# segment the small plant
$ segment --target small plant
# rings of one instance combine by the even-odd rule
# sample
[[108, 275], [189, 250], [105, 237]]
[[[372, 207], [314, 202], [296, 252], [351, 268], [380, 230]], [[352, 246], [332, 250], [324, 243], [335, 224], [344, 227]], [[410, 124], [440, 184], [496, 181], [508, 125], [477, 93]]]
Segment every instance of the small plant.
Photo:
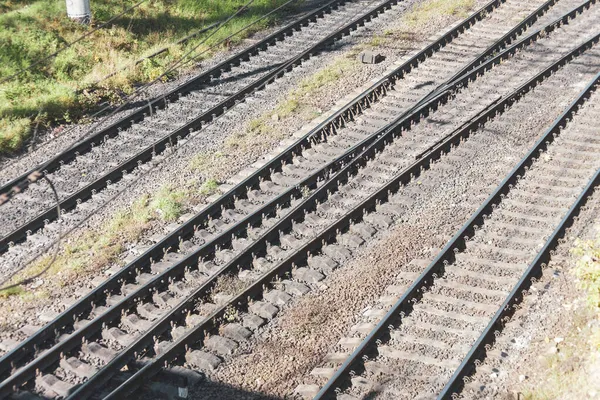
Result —
[[303, 198], [307, 198], [310, 194], [310, 188], [307, 186], [303, 186], [301, 189], [301, 193]]
[[5, 119], [0, 119], [0, 153], [12, 153], [18, 150], [22, 147], [23, 143], [31, 134], [31, 124], [29, 118], [9, 118]]
[[286, 117], [290, 115], [296, 111], [300, 107], [300, 103], [298, 99], [296, 97], [292, 96], [287, 100], [277, 106], [276, 113], [274, 113], [280, 117]]
[[185, 195], [183, 192], [175, 190], [168, 186], [165, 186], [157, 193], [151, 202], [150, 206], [159, 216], [159, 217], [165, 221], [175, 221], [181, 214], [183, 210], [182, 201]]
[[234, 307], [230, 305], [225, 309], [224, 313], [223, 318], [225, 321], [230, 323], [235, 322], [239, 320], [239, 315], [238, 310]]
[[378, 47], [382, 45], [386, 40], [387, 39], [381, 36], [376, 35], [374, 36], [373, 36], [369, 43], [371, 47]]
[[339, 57], [334, 63], [303, 80], [300, 84], [300, 89], [296, 92], [296, 96], [306, 96], [326, 85], [334, 82], [340, 79], [346, 71], [350, 69], [354, 62], [343, 57]]
[[271, 127], [267, 125], [266, 121], [262, 118], [252, 119], [248, 124], [247, 131], [251, 134], [256, 136], [268, 133], [271, 129]]
[[219, 186], [218, 182], [214, 179], [208, 179], [201, 185], [200, 190], [200, 194], [205, 196], [209, 196], [216, 192]]
[[26, 292], [23, 288], [19, 286], [15, 286], [15, 287], [10, 288], [0, 291], [0, 298], [4, 299], [15, 295], [22, 295], [26, 293]]
[[201, 153], [197, 155], [191, 160], [190, 165], [190, 169], [194, 170], [204, 176], [210, 176], [214, 177], [217, 173], [218, 166], [226, 162], [227, 156], [220, 152], [215, 152], [213, 153]]
[[587, 300], [590, 306], [594, 308], [600, 308], [600, 236], [595, 240], [591, 240], [585, 241], [577, 240], [574, 248], [571, 252], [579, 258], [576, 264], [575, 273], [579, 281], [579, 286], [587, 292]]

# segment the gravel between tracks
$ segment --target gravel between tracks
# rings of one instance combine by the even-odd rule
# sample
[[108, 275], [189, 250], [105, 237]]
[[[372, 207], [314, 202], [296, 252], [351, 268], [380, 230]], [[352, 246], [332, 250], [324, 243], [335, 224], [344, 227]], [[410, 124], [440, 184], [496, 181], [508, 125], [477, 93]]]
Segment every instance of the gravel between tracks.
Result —
[[[226, 388], [218, 386], [220, 398], [243, 398], [238, 389], [243, 389], [247, 394], [246, 398], [254, 398], [253, 390], [272, 396], [290, 396], [297, 384], [310, 382], [305, 377], [313, 367], [317, 367], [326, 353], [336, 349], [335, 344], [358, 319], [357, 314], [364, 312], [412, 259], [431, 259], [445, 242], [528, 149], [546, 126], [556, 117], [593, 75], [594, 66], [581, 75], [572, 74], [573, 68], [587, 68], [579, 65], [559, 72], [535, 91], [543, 90], [543, 100], [530, 94], [498, 120], [487, 125], [484, 133], [477, 134], [464, 145], [467, 150], [463, 151], [459, 148], [460, 156], [453, 159], [454, 167], [432, 174], [428, 173], [407, 188], [415, 202], [403, 219], [403, 223], [387, 235], [378, 237], [352, 262], [328, 276], [319, 292], [308, 294], [284, 311], [236, 357], [217, 371], [212, 379], [216, 382], [227, 383], [237, 389], [228, 397]], [[192, 399], [211, 398], [210, 386], [203, 385], [193, 392]], [[441, 184], [441, 178], [451, 178]], [[595, 58], [589, 56], [588, 63]]]

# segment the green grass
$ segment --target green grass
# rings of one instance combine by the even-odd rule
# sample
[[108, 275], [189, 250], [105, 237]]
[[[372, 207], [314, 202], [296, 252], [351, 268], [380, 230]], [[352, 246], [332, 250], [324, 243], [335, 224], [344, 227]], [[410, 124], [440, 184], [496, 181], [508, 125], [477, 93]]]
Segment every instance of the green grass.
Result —
[[[62, 251], [42, 278], [46, 281], [62, 286], [67, 285], [79, 274], [86, 271], [95, 271], [115, 261], [117, 257], [123, 250], [126, 243], [134, 241], [147, 229], [154, 216], [149, 206], [149, 198], [145, 196], [134, 203], [129, 209], [118, 213], [95, 232], [88, 232], [75, 239], [63, 243]], [[28, 277], [36, 275], [46, 268], [52, 257], [52, 253], [49, 254], [30, 265], [14, 277], [12, 281], [16, 282]], [[0, 293], [0, 297], [6, 298], [15, 295], [29, 295], [35, 297], [35, 293], [30, 293], [21, 287], [17, 287]]]
[[575, 273], [579, 281], [579, 285], [587, 294], [587, 300], [590, 306], [600, 310], [600, 236], [594, 240], [590, 240], [584, 241], [578, 240], [575, 247], [571, 252], [575, 255], [579, 257], [576, 265]]
[[0, 298], [7, 298], [11, 296], [18, 295], [24, 295], [26, 292], [22, 287], [18, 286], [10, 288], [0, 291]]
[[[355, 61], [344, 57], [339, 57], [333, 63], [301, 81], [297, 89], [292, 91], [287, 95], [285, 100], [279, 103], [275, 108], [274, 112], [259, 119], [252, 121], [249, 128], [252, 132], [252, 125], [266, 124], [269, 118], [276, 115], [282, 119], [300, 111], [305, 111], [307, 116], [314, 117], [310, 109], [309, 105], [311, 97], [315, 96], [320, 89], [337, 81], [348, 71], [355, 65]], [[313, 118], [305, 118], [309, 120]]]
[[204, 196], [209, 196], [216, 192], [218, 188], [219, 184], [218, 183], [215, 179], [207, 179], [201, 186], [199, 190], [200, 194]]
[[424, 2], [415, 4], [409, 13], [405, 15], [404, 19], [409, 26], [410, 27], [415, 27], [421, 25], [435, 17], [442, 16], [455, 16], [459, 18], [467, 18], [469, 12], [475, 5], [475, 0], [430, 0]]
[[[577, 240], [571, 252], [576, 258], [575, 267], [572, 271], [577, 279], [577, 284], [586, 300], [587, 304], [580, 302], [584, 306], [570, 311], [572, 314], [564, 340], [556, 345], [557, 351], [550, 354], [542, 351], [539, 358], [539, 368], [544, 379], [543, 385], [536, 381], [529, 383], [525, 381], [522, 392], [524, 400], [550, 400], [560, 398], [586, 398], [589, 392], [600, 390], [599, 383], [594, 375], [594, 370], [600, 371], [600, 304], [600, 236], [593, 240]], [[550, 338], [545, 338], [545, 348], [554, 344]]]
[[184, 191], [176, 190], [169, 186], [165, 186], [158, 191], [150, 203], [150, 209], [157, 213], [162, 220], [170, 222], [175, 221], [181, 214], [183, 210], [183, 202], [187, 195]]
[[349, 70], [354, 65], [354, 61], [341, 57], [329, 66], [319, 71], [301, 82], [300, 87], [296, 92], [294, 92], [292, 97], [296, 98], [310, 96], [312, 93], [326, 85], [334, 82], [341, 78], [345, 72]]
[[[149, 0], [133, 12], [125, 15], [52, 59], [35, 66], [15, 80], [0, 85], [0, 154], [14, 152], [20, 148], [31, 132], [31, 121], [39, 115], [44, 124], [78, 121], [102, 100], [116, 101], [124, 94], [131, 93], [135, 85], [155, 79], [178, 58], [201, 41], [208, 33], [176, 47], [171, 44], [211, 23], [224, 20], [248, 0]], [[0, 3], [0, 78], [12, 75], [22, 68], [26, 68], [134, 4], [136, 0], [127, 0], [119, 2], [100, 0], [92, 1], [93, 25], [86, 27], [71, 21], [66, 17], [65, 0], [35, 0], [23, 1], [11, 0]], [[286, 0], [256, 0], [245, 13], [233, 20], [193, 54], [204, 50], [265, 13], [282, 4]], [[93, 83], [113, 72], [130, 65], [136, 60], [167, 46], [170, 50], [132, 67], [97, 85]], [[273, 22], [273, 16], [225, 44], [227, 46]]]
[[[118, 260], [118, 256], [122, 253], [126, 244], [137, 241], [144, 232], [151, 227], [153, 221], [161, 220], [168, 222], [175, 221], [182, 213], [188, 203], [192, 203], [194, 199], [193, 189], [175, 190], [169, 186], [164, 186], [152, 196], [144, 195], [126, 209], [119, 212], [98, 229], [94, 231], [89, 231], [76, 238], [72, 238], [63, 243], [62, 250], [43, 278], [60, 286], [67, 285], [76, 275], [86, 272], [94, 272]], [[33, 263], [12, 279], [13, 283], [35, 275], [46, 268], [52, 257], [52, 252], [50, 254]], [[19, 287], [0, 292], [0, 298], [5, 298], [16, 295], [35, 295], [22, 288]], [[213, 183], [208, 183], [206, 187], [212, 188]]]
[[222, 165], [230, 165], [229, 161], [233, 158], [232, 152], [248, 154], [256, 154], [263, 151], [279, 141], [284, 137], [281, 128], [291, 116], [296, 115], [308, 122], [320, 114], [312, 103], [318, 97], [320, 91], [335, 84], [344, 74], [356, 65], [356, 60], [347, 58], [342, 56], [337, 58], [329, 65], [323, 68], [301, 81], [295, 89], [287, 93], [275, 106], [273, 110], [265, 113], [249, 121], [243, 130], [234, 133], [225, 140], [223, 147], [220, 152], [202, 153], [197, 154], [190, 163], [190, 168], [194, 171], [201, 174], [205, 179], [223, 181], [228, 177], [229, 170], [224, 169]]
[[0, 119], [0, 153], [6, 153], [13, 152], [21, 148], [23, 144], [29, 137], [31, 133], [31, 127], [32, 121], [28, 118], [14, 118], [10, 117]]

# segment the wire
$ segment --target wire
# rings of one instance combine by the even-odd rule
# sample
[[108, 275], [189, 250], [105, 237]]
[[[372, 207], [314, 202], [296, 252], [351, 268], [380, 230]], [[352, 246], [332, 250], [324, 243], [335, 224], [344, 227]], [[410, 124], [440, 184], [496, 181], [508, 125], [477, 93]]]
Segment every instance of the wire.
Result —
[[[94, 132], [99, 125], [105, 122], [115, 114], [128, 105], [133, 98], [146, 90], [152, 85], [159, 81], [178, 66], [185, 58], [218, 32], [223, 26], [242, 12], [256, 0], [251, 0], [233, 14], [220, 24], [216, 29], [193, 48], [177, 60], [177, 62], [155, 79], [152, 81], [136, 89], [136, 91], [127, 97], [126, 102], [117, 108], [111, 113], [95, 123], [95, 126], [64, 150], [67, 151], [77, 145], [83, 139], [94, 133]], [[0, 196], [0, 206], [11, 200], [13, 194], [21, 192], [27, 188], [31, 184], [36, 182], [39, 178], [36, 179], [36, 175], [32, 173], [24, 180], [13, 185], [13, 193], [7, 192]], [[47, 161], [36, 168], [36, 172], [43, 171], [47, 165]], [[109, 105], [91, 116], [93, 118], [111, 107]], [[77, 128], [76, 125], [61, 135], [68, 134]], [[222, 41], [209, 48], [213, 48], [224, 41]], [[286, 4], [298, 0], [289, 0]], [[279, 6], [276, 10], [281, 9]]]
[[221, 22], [215, 22], [197, 31], [184, 37], [173, 44], [162, 48], [158, 50], [147, 56], [140, 58], [133, 62], [117, 70], [110, 73], [89, 85], [93, 87], [106, 80], [114, 76], [127, 69], [135, 66], [141, 63], [146, 60], [157, 56], [163, 53], [168, 51], [174, 45], [179, 45], [184, 43], [188, 41], [192, 38], [210, 30], [218, 26]]
[[[23, 279], [17, 282], [0, 288], [0, 292], [6, 290], [19, 286], [27, 284], [31, 282], [44, 274], [49, 270], [56, 260], [58, 256], [61, 241], [63, 238], [63, 234], [61, 229], [59, 229], [57, 240], [54, 242], [35, 258], [29, 262], [25, 264], [25, 266], [36, 260], [53, 246], [55, 250], [51, 259], [45, 267], [38, 273], [33, 276]], [[61, 216], [60, 201], [56, 188], [50, 179], [45, 176], [41, 176], [40, 178], [45, 180], [50, 187], [53, 193], [56, 204], [58, 220]], [[1, 282], [0, 285], [3, 285], [14, 277], [16, 273], [20, 272], [24, 267], [16, 271], [15, 271]]]
[[62, 52], [106, 26], [115, 20], [128, 13], [142, 4], [149, 0], [140, 0], [139, 2], [115, 16], [110, 19], [104, 23], [91, 30], [72, 42], [68, 43], [63, 47], [55, 52], [35, 62], [27, 67], [22, 68], [14, 74], [4, 78], [0, 79], [0, 84], [9, 81], [25, 72], [42, 63], [50, 59], [55, 57]]
[[[170, 148], [173, 149], [172, 153], [166, 156], [160, 163], [155, 165], [140, 175], [132, 182], [109, 198], [105, 202], [95, 209], [88, 215], [67, 231], [54, 242], [50, 244], [39, 253], [31, 259], [25, 262], [22, 267], [16, 270], [0, 284], [4, 284], [15, 276], [18, 272], [22, 271], [25, 267], [40, 258], [47, 251], [55, 245], [58, 245], [62, 239], [69, 236], [83, 225], [90, 219], [100, 211], [108, 206], [112, 202], [126, 192], [131, 191], [131, 189], [139, 184], [143, 178], [153, 172], [166, 161], [175, 156], [179, 150], [199, 137], [201, 135], [197, 134], [179, 146]], [[1, 291], [24, 283], [20, 282], [4, 288], [0, 288]], [[39, 274], [27, 280], [28, 282], [40, 276]], [[283, 6], [297, 0], [291, 0], [282, 5]], [[377, 0], [371, 0], [368, 4], [369, 6]], [[351, 17], [358, 15], [359, 10]], [[343, 25], [345, 21], [342, 21], [339, 26]], [[49, 269], [50, 265], [44, 270], [46, 271]], [[278, 9], [271, 11], [273, 12]]]
[[[51, 248], [56, 245], [57, 249], [53, 258], [52, 263], [56, 260], [59, 245], [61, 240], [70, 235], [101, 210], [107, 206], [118, 197], [139, 183], [143, 177], [154, 171], [160, 165], [157, 164], [137, 178], [128, 186], [109, 198], [105, 202], [72, 228], [59, 237], [57, 240], [49, 245], [37, 255], [24, 263], [23, 267], [19, 268], [1, 282], [0, 285], [4, 284], [15, 276], [18, 272], [22, 271], [25, 267], [38, 259], [42, 256]], [[25, 280], [0, 289], [4, 290], [27, 283], [42, 275], [40, 274]], [[292, 2], [298, 0], [289, 0], [281, 6], [264, 15], [247, 26], [248, 27], [267, 16]], [[40, 179], [42, 173], [36, 172], [28, 176], [28, 181], [32, 183]], [[179, 148], [184, 146], [191, 141], [187, 141], [184, 145], [175, 148], [175, 151], [164, 159], [163, 161], [167, 160], [175, 154]], [[254, 1], [252, 0], [230, 17], [229, 20]], [[51, 263], [42, 271], [47, 272], [51, 265]], [[4, 201], [0, 197], [0, 205], [9, 200]], [[57, 206], [60, 210], [60, 201]], [[60, 219], [60, 212], [59, 215], [57, 219]]]
[[[273, 10], [264, 15], [248, 24], [241, 28], [239, 30], [223, 39], [219, 43], [219, 44], [223, 43], [227, 41], [236, 35], [243, 31], [248, 29], [274, 13], [278, 11], [282, 8], [293, 2], [298, 0], [290, 0]], [[190, 61], [196, 61], [200, 56], [215, 48], [212, 46], [197, 55], [193, 56], [191, 59], [186, 62], [186, 66]]]

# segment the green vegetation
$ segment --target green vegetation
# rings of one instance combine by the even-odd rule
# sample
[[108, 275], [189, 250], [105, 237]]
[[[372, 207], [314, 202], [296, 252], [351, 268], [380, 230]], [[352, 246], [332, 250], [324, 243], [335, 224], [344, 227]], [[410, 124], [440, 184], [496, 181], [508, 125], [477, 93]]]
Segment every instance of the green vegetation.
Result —
[[10, 288], [0, 291], [0, 298], [7, 298], [14, 295], [24, 295], [26, 292], [22, 287], [18, 286]]
[[577, 259], [575, 267], [573, 272], [577, 278], [577, 282], [585, 297], [585, 302], [582, 307], [572, 310], [571, 323], [566, 336], [556, 341], [546, 337], [544, 341], [552, 350], [542, 355], [540, 361], [540, 368], [543, 378], [543, 382], [532, 382], [525, 385], [522, 398], [526, 400], [547, 400], [563, 398], [587, 398], [592, 393], [600, 392], [600, 332], [600, 236], [595, 240], [589, 240], [585, 241], [577, 240], [571, 252]]
[[201, 185], [200, 190], [200, 194], [204, 196], [209, 196], [213, 194], [217, 191], [219, 185], [217, 181], [214, 179], [208, 179]]
[[538, 379], [532, 382], [525, 381], [525, 386], [522, 390], [520, 399], [525, 400], [583, 399], [588, 397], [589, 393], [600, 391], [600, 383], [597, 379], [600, 373], [600, 329], [597, 323], [593, 324], [588, 323], [594, 319], [594, 315], [588, 310], [577, 310], [576, 321], [571, 325], [569, 334], [564, 337], [561, 342], [557, 343], [552, 338], [545, 338], [546, 347], [557, 349], [549, 353], [541, 353], [538, 367], [541, 373]]
[[[43, 279], [55, 282], [60, 286], [67, 284], [80, 273], [86, 271], [95, 271], [115, 261], [117, 256], [122, 252], [125, 244], [138, 239], [142, 232], [149, 227], [149, 223], [153, 217], [152, 213], [149, 208], [149, 200], [146, 196], [132, 204], [130, 210], [121, 212], [102, 226], [97, 232], [89, 232], [78, 238], [63, 245], [63, 249], [44, 276]], [[46, 268], [52, 257], [52, 251], [48, 255], [38, 260], [14, 277], [13, 282], [36, 275]], [[12, 295], [30, 295], [22, 288], [18, 287], [0, 293], [1, 297], [8, 297]]]
[[575, 272], [581, 288], [587, 292], [587, 301], [591, 307], [600, 310], [600, 236], [594, 240], [583, 241], [578, 240], [575, 247], [571, 252], [579, 257], [576, 266]]
[[[18, 150], [31, 132], [31, 121], [39, 115], [44, 124], [77, 121], [102, 100], [116, 101], [125, 94], [131, 93], [135, 85], [155, 79], [181, 56], [202, 41], [210, 32], [200, 35], [181, 45], [173, 45], [176, 41], [215, 22], [223, 21], [248, 0], [149, 0], [139, 7], [61, 53], [55, 58], [33, 66], [36, 61], [40, 60], [136, 3], [136, 0], [127, 0], [119, 2], [92, 1], [93, 20], [91, 26], [83, 26], [67, 19], [64, 0], [36, 0], [24, 1], [10, 0], [0, 3], [0, 78], [11, 76], [23, 68], [34, 66], [18, 78], [0, 85], [0, 154]], [[192, 54], [198, 54], [267, 12], [282, 4], [285, 0], [255, 0], [248, 10], [230, 22]], [[263, 28], [273, 21], [266, 19], [223, 45], [228, 46], [251, 33]], [[169, 50], [133, 66], [135, 61], [165, 47]], [[110, 74], [123, 69], [120, 73], [95, 85], [95, 83]], [[164, 79], [173, 78], [172, 73]]]
[[397, 48], [402, 45], [402, 42], [411, 42], [423, 36], [424, 34], [424, 25], [437, 19], [446, 19], [451, 16], [454, 19], [463, 19], [467, 17], [475, 5], [475, 0], [428, 0], [415, 3], [412, 7], [402, 18], [403, 23], [400, 28], [386, 29], [382, 35], [373, 35], [370, 41], [364, 44], [355, 46], [348, 56], [354, 57], [364, 50], [372, 50], [385, 45], [390, 45]]
[[157, 192], [150, 204], [150, 209], [156, 212], [162, 220], [170, 222], [175, 221], [181, 214], [183, 210], [183, 201], [186, 197], [186, 193], [182, 191], [176, 190], [169, 186], [165, 186]]
[[271, 113], [251, 122], [249, 129], [252, 130], [252, 125], [257, 125], [261, 126], [267, 124], [269, 119], [273, 119], [274, 115], [278, 118], [285, 118], [295, 113], [303, 112], [306, 120], [314, 119], [314, 114], [311, 105], [311, 99], [317, 96], [319, 90], [338, 81], [341, 77], [355, 65], [355, 61], [343, 57], [339, 57], [332, 64], [318, 71], [300, 82], [298, 89], [292, 91], [286, 96], [286, 100], [278, 104], [275, 108], [273, 113]]
[[279, 126], [285, 123], [286, 119], [294, 115], [298, 116], [308, 122], [320, 114], [312, 104], [314, 98], [318, 98], [319, 91], [335, 83], [356, 64], [356, 60], [343, 57], [338, 57], [333, 63], [301, 81], [297, 89], [291, 91], [274, 107], [273, 111], [264, 114], [248, 122], [244, 130], [235, 133], [226, 139], [221, 151], [209, 153], [200, 153], [190, 162], [190, 168], [199, 173], [207, 179], [222, 181], [226, 179], [230, 169], [224, 169], [222, 165], [229, 165], [235, 151], [238, 157], [242, 154], [250, 155], [265, 150], [282, 139], [283, 135]]
[[[191, 204], [194, 199], [194, 193], [192, 189], [176, 190], [169, 186], [164, 186], [151, 197], [146, 195], [137, 200], [127, 210], [119, 212], [111, 219], [97, 230], [88, 232], [80, 237], [63, 244], [62, 251], [43, 277], [56, 283], [60, 286], [67, 284], [78, 274], [84, 272], [95, 272], [108, 265], [117, 261], [117, 257], [123, 252], [125, 244], [137, 241], [146, 230], [151, 227], [152, 221], [160, 220], [169, 222], [174, 221], [183, 213], [186, 204]], [[34, 276], [46, 268], [52, 257], [52, 253], [33, 263], [11, 280], [16, 282], [28, 277]], [[0, 298], [6, 298], [15, 295], [32, 297], [31, 293], [20, 287], [0, 292]], [[201, 190], [210, 190], [217, 185], [216, 182], [206, 182]]]
[[444, 16], [455, 16], [458, 18], [466, 18], [469, 12], [475, 5], [475, 0], [430, 0], [424, 2], [415, 4], [410, 12], [405, 15], [404, 20], [411, 27], [415, 27], [421, 25], [435, 17]]
[[0, 153], [6, 153], [14, 151], [21, 148], [24, 142], [30, 135], [32, 121], [28, 118], [16, 118], [10, 117], [6, 118], [0, 119]]

